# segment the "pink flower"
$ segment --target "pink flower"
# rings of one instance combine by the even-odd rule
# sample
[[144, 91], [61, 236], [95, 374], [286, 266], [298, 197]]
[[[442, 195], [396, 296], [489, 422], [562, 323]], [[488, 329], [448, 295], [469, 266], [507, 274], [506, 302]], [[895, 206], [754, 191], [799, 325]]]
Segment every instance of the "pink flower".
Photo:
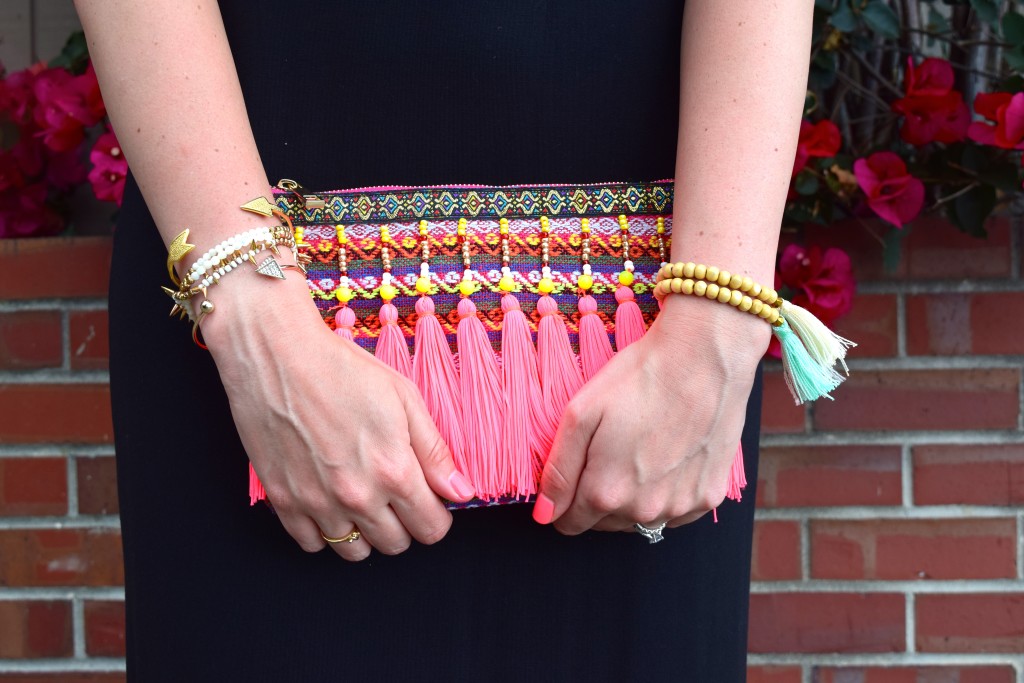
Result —
[[879, 216], [897, 227], [901, 227], [916, 217], [923, 206], [924, 198], [924, 186], [922, 182], [908, 173], [904, 162], [897, 154], [887, 151], [872, 153], [869, 157], [854, 160], [854, 173], [859, 186], [865, 193], [869, 207]]
[[953, 90], [954, 77], [952, 68], [948, 61], [931, 57], [924, 60], [918, 68], [914, 67], [912, 57], [908, 57], [904, 83], [905, 96], [892, 104], [892, 110], [906, 117], [900, 131], [901, 138], [911, 144], [920, 146], [933, 141], [948, 143], [964, 140], [970, 123], [970, 113], [959, 91]]
[[837, 154], [841, 145], [841, 138], [839, 130], [835, 124], [826, 118], [814, 124], [805, 119], [801, 121], [797, 152], [792, 176], [794, 176], [805, 167], [811, 157], [827, 158]]
[[33, 91], [33, 85], [37, 75], [46, 70], [45, 64], [40, 62], [28, 68], [5, 76], [0, 82], [0, 111], [6, 112], [11, 120], [20, 126], [32, 123], [35, 98]]
[[37, 76], [33, 84], [33, 91], [38, 103], [35, 109], [35, 122], [46, 145], [54, 151], [61, 152], [72, 150], [84, 140], [84, 128], [98, 123], [105, 113], [95, 75], [90, 66], [82, 76], [73, 76], [63, 68], [48, 69]]
[[115, 201], [119, 207], [122, 201], [125, 179], [128, 169], [128, 164], [112, 130], [108, 130], [97, 141], [90, 153], [90, 160], [93, 166], [88, 175], [95, 194], [98, 199], [105, 201]]
[[[789, 289], [788, 299], [793, 303], [805, 308], [830, 327], [836, 319], [849, 312], [856, 286], [852, 272], [850, 256], [841, 249], [829, 247], [824, 250], [817, 246], [807, 247], [796, 244], [789, 244], [780, 256], [774, 286], [778, 290]], [[781, 349], [774, 335], [766, 355], [777, 358], [781, 357]]]
[[57, 234], [63, 227], [63, 219], [46, 204], [48, 188], [45, 183], [40, 182], [24, 188], [10, 189], [0, 193], [0, 238]]
[[975, 110], [995, 125], [979, 122], [971, 123], [968, 132], [969, 137], [978, 143], [995, 146], [1006, 149], [1024, 149], [1024, 93], [1013, 94], [1004, 92], [996, 93], [978, 93], [974, 102]]

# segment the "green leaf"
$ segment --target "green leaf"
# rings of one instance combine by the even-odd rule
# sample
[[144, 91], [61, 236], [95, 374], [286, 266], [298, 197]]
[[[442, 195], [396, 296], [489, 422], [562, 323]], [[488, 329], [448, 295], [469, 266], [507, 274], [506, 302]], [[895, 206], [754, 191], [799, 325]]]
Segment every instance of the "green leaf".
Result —
[[900, 32], [899, 19], [890, 6], [881, 0], [870, 0], [861, 12], [863, 19], [870, 28], [881, 35], [890, 38], [899, 38]]
[[997, 23], [999, 16], [999, 8], [997, 3], [992, 0], [970, 0], [970, 4], [981, 20], [991, 25]]
[[995, 188], [989, 185], [980, 185], [967, 192], [956, 197], [953, 201], [953, 214], [955, 223], [962, 231], [977, 237], [986, 237], [985, 223], [996, 204], [996, 193]]
[[1003, 51], [1003, 56], [1010, 68], [1017, 72], [1024, 72], [1024, 45], [1018, 45], [1010, 49]]
[[838, 6], [829, 19], [829, 23], [842, 32], [851, 32], [856, 28], [857, 20], [850, 7], [849, 0], [839, 0]]
[[806, 172], [802, 172], [797, 175], [794, 185], [794, 189], [800, 194], [805, 196], [815, 194], [818, 190], [820, 186], [818, 178], [811, 173]]
[[62, 67], [77, 75], [85, 71], [89, 58], [86, 40], [82, 31], [78, 31], [71, 34], [59, 55], [47, 64], [51, 67]]
[[1004, 39], [1013, 44], [1020, 45], [1024, 42], [1024, 16], [1010, 9], [1002, 18], [1001, 23], [1001, 30]]
[[901, 228], [890, 228], [887, 233], [883, 236], [883, 264], [885, 272], [891, 274], [896, 272], [901, 260], [903, 241], [910, 231], [912, 224], [908, 224]]
[[834, 52], [829, 52], [819, 51], [810, 64], [809, 79], [809, 89], [816, 92], [820, 92], [829, 88], [835, 83], [838, 66], [838, 55]]

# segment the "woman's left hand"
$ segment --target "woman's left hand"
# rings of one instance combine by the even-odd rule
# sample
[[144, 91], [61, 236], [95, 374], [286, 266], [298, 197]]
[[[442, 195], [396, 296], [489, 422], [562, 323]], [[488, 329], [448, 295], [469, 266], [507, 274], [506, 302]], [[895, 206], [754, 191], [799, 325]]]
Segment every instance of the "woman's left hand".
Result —
[[689, 296], [670, 295], [658, 317], [645, 336], [618, 354], [576, 394], [565, 410], [542, 479], [533, 518], [540, 523], [552, 522], [561, 533], [575, 535], [587, 530], [630, 531], [637, 522], [651, 528], [665, 522], [672, 528], [694, 521], [722, 503], [745, 418], [747, 400], [759, 362], [771, 338], [770, 326], [759, 318], [726, 305]]

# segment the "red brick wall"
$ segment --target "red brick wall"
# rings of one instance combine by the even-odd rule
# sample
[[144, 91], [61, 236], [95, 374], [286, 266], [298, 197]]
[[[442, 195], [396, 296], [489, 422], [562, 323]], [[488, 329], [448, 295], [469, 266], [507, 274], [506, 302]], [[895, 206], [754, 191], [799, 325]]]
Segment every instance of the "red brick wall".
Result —
[[[1024, 283], [1020, 276], [1020, 229], [1004, 217], [993, 220], [987, 242], [963, 237], [941, 221], [920, 219], [911, 231], [895, 273], [883, 273], [879, 245], [858, 225], [836, 225], [811, 238], [845, 246], [853, 257], [861, 287], [852, 313], [841, 323], [842, 332], [861, 343], [852, 353], [852, 376], [831, 401], [794, 407], [775, 365], [767, 375], [751, 598], [750, 679], [756, 683], [1024, 683], [1024, 425], [1021, 408], [1024, 361]], [[123, 679], [123, 591], [106, 367], [107, 344], [105, 302], [109, 241], [102, 238], [0, 242], [0, 682], [109, 682]]]

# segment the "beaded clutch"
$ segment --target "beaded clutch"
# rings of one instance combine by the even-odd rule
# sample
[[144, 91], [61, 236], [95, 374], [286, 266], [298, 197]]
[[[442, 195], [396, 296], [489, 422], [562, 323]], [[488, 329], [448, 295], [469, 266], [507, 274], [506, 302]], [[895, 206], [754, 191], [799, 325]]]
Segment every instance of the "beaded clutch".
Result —
[[[466, 504], [447, 502], [450, 509], [531, 500], [563, 409], [573, 394], [619, 350], [641, 337], [659, 310], [653, 294], [659, 269], [668, 259], [672, 217], [673, 181], [668, 179], [646, 182], [612, 182], [579, 184], [382, 186], [312, 193], [290, 180], [281, 181], [273, 199], [291, 222], [311, 293], [327, 325], [416, 383], [440, 432], [451, 449], [456, 465], [474, 484], [478, 497]], [[742, 458], [738, 452], [729, 493], [736, 500], [743, 485]], [[251, 501], [265, 497], [260, 482], [250, 468]]]

